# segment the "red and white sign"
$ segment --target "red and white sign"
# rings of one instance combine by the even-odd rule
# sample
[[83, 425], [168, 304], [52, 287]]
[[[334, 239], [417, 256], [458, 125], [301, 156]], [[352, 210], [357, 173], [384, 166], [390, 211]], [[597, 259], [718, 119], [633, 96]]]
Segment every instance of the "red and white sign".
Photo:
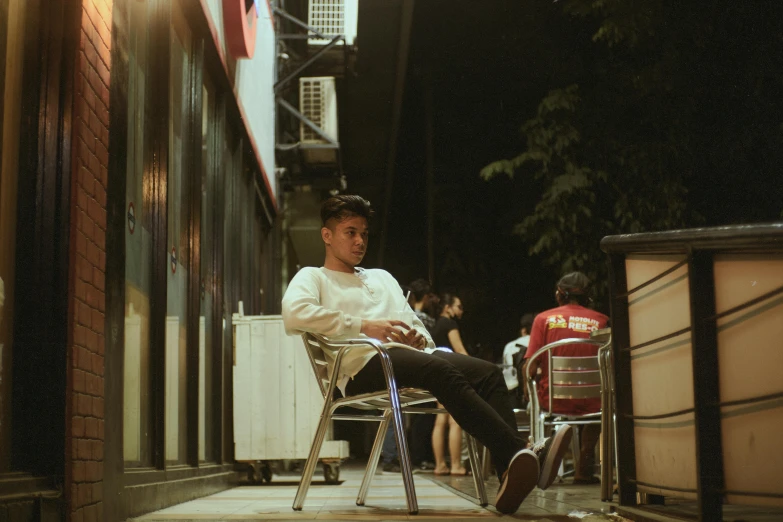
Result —
[[254, 53], [259, 15], [258, 0], [254, 0], [249, 10], [245, 8], [245, 0], [223, 0], [223, 15], [225, 39], [229, 52], [236, 58], [252, 58]]
[[172, 247], [171, 254], [171, 268], [172, 274], [176, 273], [177, 266], [176, 247]]

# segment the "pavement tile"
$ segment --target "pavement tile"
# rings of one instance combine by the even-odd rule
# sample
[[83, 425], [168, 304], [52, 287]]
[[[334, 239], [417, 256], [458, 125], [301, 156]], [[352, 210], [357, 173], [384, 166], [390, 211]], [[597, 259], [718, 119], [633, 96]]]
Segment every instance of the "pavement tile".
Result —
[[[598, 489], [554, 487], [546, 491], [534, 490], [514, 516], [503, 516], [491, 507], [481, 509], [475, 498], [475, 488], [471, 477], [454, 477], [437, 480], [433, 474], [416, 474], [414, 479], [419, 507], [418, 515], [410, 515], [407, 511], [403, 483], [400, 476], [375, 476], [369, 490], [365, 507], [355, 505], [364, 469], [341, 469], [342, 483], [335, 485], [315, 484], [310, 488], [302, 511], [293, 511], [292, 506], [298, 484], [298, 476], [275, 476], [271, 483], [260, 485], [245, 485], [155, 512], [132, 520], [147, 522], [172, 520], [202, 522], [209, 520], [355, 520], [448, 520], [452, 522], [495, 519], [562, 522], [574, 522], [567, 514], [582, 510], [593, 511], [602, 520], [601, 512], [608, 507], [597, 499]], [[487, 482], [487, 493], [491, 501], [497, 490], [497, 478], [491, 477]], [[598, 509], [586, 509], [586, 504]]]
[[302, 519], [314, 519], [320, 511], [318, 510], [295, 512], [289, 508], [264, 508], [266, 509], [256, 510], [252, 512], [244, 512], [227, 515], [220, 520], [247, 519], [266, 518], [273, 517], [271, 518]]
[[160, 514], [156, 513], [135, 518], [131, 520], [145, 521], [149, 520], [153, 521], [160, 520], [197, 520], [200, 522], [206, 520], [221, 520], [212, 515], [201, 515], [181, 513]]

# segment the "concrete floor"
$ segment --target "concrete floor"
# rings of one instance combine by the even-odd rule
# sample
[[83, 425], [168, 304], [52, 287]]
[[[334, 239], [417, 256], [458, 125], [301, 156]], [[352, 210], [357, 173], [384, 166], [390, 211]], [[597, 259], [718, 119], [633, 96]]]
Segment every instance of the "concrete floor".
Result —
[[[514, 516], [503, 516], [492, 507], [482, 508], [477, 504], [471, 477], [436, 477], [430, 473], [418, 473], [414, 475], [419, 508], [418, 515], [409, 515], [405, 506], [405, 496], [400, 474], [379, 474], [374, 478], [365, 507], [357, 507], [355, 502], [363, 472], [362, 465], [343, 465], [340, 474], [340, 484], [326, 485], [317, 472], [301, 512], [294, 512], [291, 507], [298, 484], [298, 475], [276, 475], [270, 484], [241, 486], [203, 498], [181, 504], [133, 519], [140, 522], [168, 521], [255, 520], [285, 520], [304, 519], [327, 520], [450, 520], [455, 522], [463, 520], [493, 519], [560, 522], [581, 520], [585, 522], [611, 521], [620, 522], [627, 520], [609, 512], [612, 506], [599, 500], [599, 487], [556, 484], [546, 491], [534, 490]], [[487, 491], [491, 503], [499, 485], [497, 479], [493, 477], [487, 481]]]
[[[554, 485], [546, 491], [534, 490], [513, 518], [519, 520], [564, 520], [575, 521], [575, 512], [570, 512], [571, 517], [563, 517], [562, 512], [570, 505], [576, 506], [581, 512], [594, 514], [582, 520], [623, 520], [619, 517], [608, 517], [615, 509], [618, 514], [638, 522], [698, 521], [698, 507], [695, 501], [667, 497], [664, 505], [652, 505], [633, 507], [618, 506], [617, 502], [607, 503], [599, 501], [600, 495], [599, 486], [575, 486], [570, 484], [570, 478]], [[757, 506], [723, 505], [723, 522], [783, 522], [783, 507], [775, 506]], [[459, 494], [475, 495], [472, 477], [431, 477]], [[499, 483], [494, 476], [486, 481], [488, 491], [496, 491]], [[544, 518], [538, 518], [537, 508], [549, 509], [555, 513]], [[529, 512], [531, 517], [524, 517]], [[558, 507], [552, 510], [553, 505]]]

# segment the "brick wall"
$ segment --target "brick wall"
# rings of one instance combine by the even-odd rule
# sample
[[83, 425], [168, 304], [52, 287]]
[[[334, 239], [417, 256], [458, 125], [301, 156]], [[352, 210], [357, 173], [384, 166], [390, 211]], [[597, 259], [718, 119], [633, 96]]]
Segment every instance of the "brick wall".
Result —
[[74, 80], [72, 175], [71, 257], [70, 264], [71, 288], [69, 299], [70, 315], [70, 340], [68, 368], [66, 419], [67, 433], [65, 472], [65, 494], [67, 502], [68, 520], [90, 522], [103, 520], [104, 403], [105, 279], [106, 189], [107, 185], [111, 30], [112, 0], [82, 0], [80, 41]]

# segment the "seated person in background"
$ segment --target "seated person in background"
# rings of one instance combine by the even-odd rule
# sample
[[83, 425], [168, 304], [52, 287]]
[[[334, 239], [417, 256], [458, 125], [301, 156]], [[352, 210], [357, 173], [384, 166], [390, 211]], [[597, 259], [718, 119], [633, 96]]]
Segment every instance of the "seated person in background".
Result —
[[[409, 450], [412, 463], [424, 470], [435, 470], [435, 457], [432, 445], [432, 436], [436, 415], [413, 415], [410, 422]], [[431, 337], [435, 324], [435, 317], [438, 306], [438, 298], [431, 285], [426, 279], [419, 278], [409, 284], [413, 301], [412, 307], [416, 315], [421, 320]], [[392, 437], [391, 443], [396, 444]]]
[[[398, 386], [426, 389], [439, 401], [464, 429], [490, 450], [501, 483], [495, 502], [497, 509], [503, 513], [513, 513], [536, 485], [544, 489], [551, 485], [571, 437], [571, 428], [567, 426], [554, 436], [530, 448], [517, 434], [515, 420], [501, 371], [496, 365], [459, 354], [433, 350], [435, 345], [421, 322], [408, 307], [398, 282], [385, 270], [357, 268], [366, 253], [368, 237], [368, 220], [372, 213], [369, 202], [357, 196], [339, 195], [326, 200], [321, 207], [322, 228], [321, 235], [325, 245], [324, 267], [305, 267], [296, 274], [288, 286], [282, 301], [282, 314], [287, 333], [314, 332], [335, 340], [364, 337], [397, 342], [406, 346], [388, 349]], [[370, 346], [354, 346], [344, 355], [337, 385], [344, 396], [373, 392], [387, 388], [377, 352]], [[407, 310], [405, 321], [398, 319], [401, 310]], [[327, 357], [332, 365], [336, 353], [328, 352]]]
[[[559, 306], [538, 314], [534, 320], [530, 340], [525, 358], [529, 359], [542, 347], [554, 341], [569, 338], [589, 338], [591, 332], [606, 327], [608, 316], [586, 307], [590, 303], [591, 281], [582, 272], [572, 272], [562, 277], [557, 284], [555, 296]], [[596, 483], [600, 481], [593, 475], [595, 456], [595, 449], [600, 433], [600, 426], [596, 424], [584, 425], [582, 432], [579, 465], [579, 469], [575, 470], [574, 483]], [[558, 413], [573, 415], [581, 415], [599, 412], [601, 408], [600, 398], [591, 399], [553, 399], [553, 409]], [[525, 370], [527, 375], [535, 375], [539, 367], [542, 371], [537, 387], [537, 393], [542, 411], [547, 409], [549, 404], [548, 361], [544, 356], [527, 365]], [[596, 356], [599, 347], [589, 344], [559, 347], [552, 350], [552, 356]]]
[[438, 303], [438, 298], [428, 281], [420, 278], [410, 283], [411, 297], [413, 301], [412, 307], [417, 317], [421, 320], [428, 332], [432, 335], [436, 320], [434, 317]]
[[[424, 469], [435, 469], [435, 457], [431, 442], [434, 424], [434, 415], [414, 415], [411, 424], [411, 433], [409, 443], [409, 450], [412, 463]], [[409, 285], [401, 285], [402, 292], [408, 296], [408, 304], [430, 333], [430, 335], [435, 324], [435, 319], [427, 313], [437, 301], [437, 296], [433, 293], [429, 282], [424, 279], [417, 279]], [[396, 443], [393, 426], [390, 424], [383, 442], [381, 456], [383, 473], [400, 473], [400, 469]]]
[[[385, 474], [395, 474], [401, 472], [399, 461], [398, 453], [393, 426], [390, 422], [382, 444], [381, 456], [382, 472]], [[407, 297], [408, 304], [412, 309], [415, 302], [415, 298], [409, 285], [401, 285], [401, 290]], [[414, 452], [409, 449], [411, 454]]]
[[512, 397], [515, 401], [515, 407], [520, 409], [524, 408], [524, 383], [520, 386], [518, 375], [521, 370], [521, 363], [526, 353], [530, 338], [530, 333], [534, 317], [532, 314], [524, 314], [520, 321], [520, 337], [506, 344], [503, 353], [503, 373], [507, 388], [512, 393]]

